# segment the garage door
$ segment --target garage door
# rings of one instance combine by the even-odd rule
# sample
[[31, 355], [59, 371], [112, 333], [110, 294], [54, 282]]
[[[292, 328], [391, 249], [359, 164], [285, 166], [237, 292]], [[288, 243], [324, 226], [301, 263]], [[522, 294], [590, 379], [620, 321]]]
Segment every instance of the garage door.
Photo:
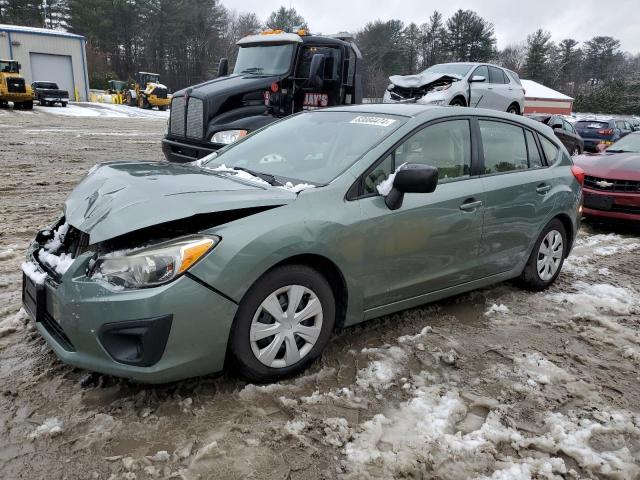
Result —
[[69, 91], [70, 98], [74, 98], [74, 81], [71, 56], [58, 55], [35, 53], [30, 53], [30, 60], [32, 77], [32, 81], [52, 81], [57, 83], [60, 88]]

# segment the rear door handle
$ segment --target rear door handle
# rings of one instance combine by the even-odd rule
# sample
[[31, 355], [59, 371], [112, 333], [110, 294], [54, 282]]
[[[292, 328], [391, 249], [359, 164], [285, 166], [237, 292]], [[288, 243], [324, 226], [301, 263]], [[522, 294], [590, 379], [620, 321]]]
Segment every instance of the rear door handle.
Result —
[[482, 201], [469, 201], [464, 203], [459, 207], [459, 209], [465, 211], [472, 211], [476, 209], [477, 208], [482, 206]]
[[552, 186], [545, 184], [541, 184], [543, 185], [539, 185], [536, 189], [536, 192], [540, 194], [545, 194], [550, 191], [551, 187]]

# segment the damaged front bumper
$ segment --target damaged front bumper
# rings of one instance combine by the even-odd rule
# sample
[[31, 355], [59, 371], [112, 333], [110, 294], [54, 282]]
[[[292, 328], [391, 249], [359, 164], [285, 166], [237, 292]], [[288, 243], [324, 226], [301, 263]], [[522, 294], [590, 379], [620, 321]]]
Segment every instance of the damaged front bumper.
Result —
[[[93, 280], [87, 276], [87, 270], [94, 253], [87, 251], [76, 258], [66, 272], [57, 278], [49, 273], [40, 285], [31, 279], [34, 275], [24, 275], [23, 298], [25, 309], [42, 335], [63, 362], [80, 368], [149, 383], [163, 383], [223, 370], [227, 341], [237, 305], [188, 275], [181, 276], [171, 283], [156, 287], [131, 290], [119, 290]], [[34, 255], [42, 246], [35, 240], [29, 248], [27, 260], [39, 269], [38, 274], [46, 273]]]

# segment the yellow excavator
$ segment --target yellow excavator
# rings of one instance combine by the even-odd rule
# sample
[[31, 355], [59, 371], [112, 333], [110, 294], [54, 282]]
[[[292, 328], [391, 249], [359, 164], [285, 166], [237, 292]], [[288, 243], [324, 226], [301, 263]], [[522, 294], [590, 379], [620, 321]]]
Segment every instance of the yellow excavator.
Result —
[[21, 64], [14, 60], [6, 60], [0, 59], [0, 108], [7, 108], [9, 100], [14, 103], [14, 108], [19, 109], [31, 110], [33, 107], [33, 94], [31, 86], [26, 83], [24, 78], [20, 74]]
[[145, 72], [137, 72], [136, 76], [134, 88], [126, 92], [126, 104], [130, 106], [136, 106], [145, 109], [149, 109], [156, 107], [162, 111], [166, 110], [170, 104], [171, 100], [167, 87], [160, 83], [160, 78], [158, 74]]

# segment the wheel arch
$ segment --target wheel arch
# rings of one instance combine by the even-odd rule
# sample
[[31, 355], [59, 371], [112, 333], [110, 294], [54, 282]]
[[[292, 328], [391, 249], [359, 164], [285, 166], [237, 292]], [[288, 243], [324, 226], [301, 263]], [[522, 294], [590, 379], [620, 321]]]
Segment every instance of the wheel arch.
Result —
[[460, 100], [462, 102], [462, 106], [466, 107], [467, 106], [467, 102], [465, 97], [461, 94], [456, 94], [452, 99], [450, 102], [450, 104], [456, 100]]
[[287, 258], [280, 261], [271, 267], [258, 278], [260, 278], [273, 269], [286, 265], [303, 265], [312, 268], [325, 278], [328, 282], [333, 292], [336, 303], [336, 311], [335, 330], [339, 330], [343, 328], [346, 320], [348, 300], [348, 287], [344, 276], [338, 266], [331, 260], [324, 256], [317, 254], [299, 254]]
[[554, 219], [558, 219], [562, 224], [565, 229], [565, 232], [567, 236], [567, 246], [565, 249], [565, 258], [568, 257], [576, 235], [576, 233], [574, 230], [574, 226], [571, 220], [567, 214], [561, 213], [554, 217]]
[[520, 105], [519, 102], [515, 101], [511, 103], [507, 109], [507, 111], [513, 107], [516, 107], [517, 109], [517, 115], [522, 115], [522, 110]]

